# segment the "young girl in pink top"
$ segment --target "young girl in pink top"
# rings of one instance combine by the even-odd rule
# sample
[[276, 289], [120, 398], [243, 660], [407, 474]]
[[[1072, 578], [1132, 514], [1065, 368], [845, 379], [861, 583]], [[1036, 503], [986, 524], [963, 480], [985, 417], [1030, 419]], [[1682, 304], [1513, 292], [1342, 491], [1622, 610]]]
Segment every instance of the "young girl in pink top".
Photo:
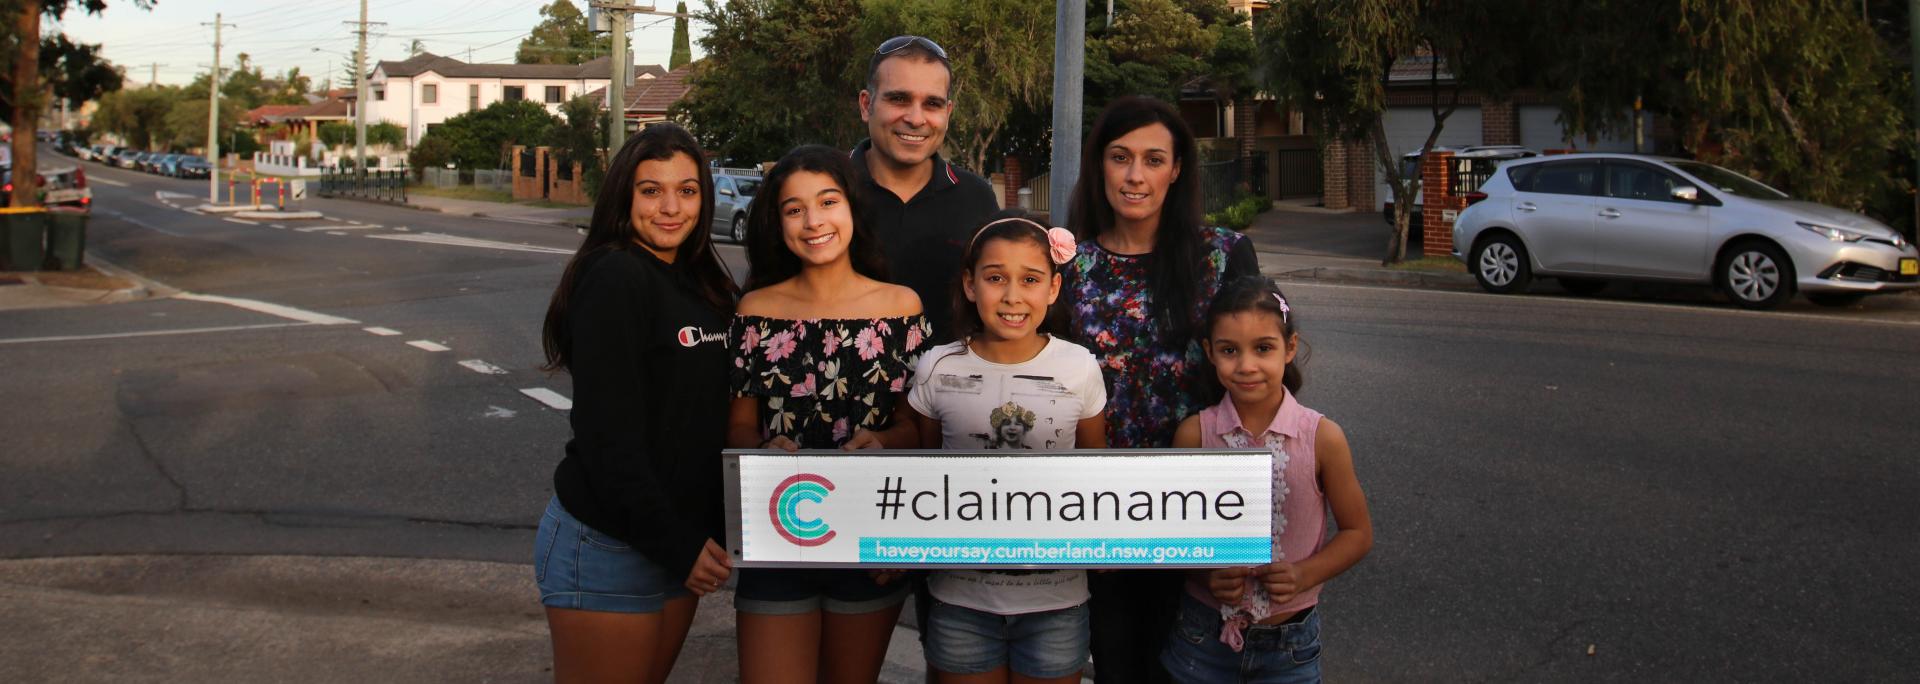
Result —
[[[1200, 571], [1190, 576], [1178, 619], [1160, 658], [1178, 682], [1319, 682], [1320, 620], [1316, 607], [1323, 584], [1355, 565], [1372, 547], [1372, 529], [1364, 495], [1357, 480], [1347, 440], [1337, 424], [1295, 400], [1303, 379], [1295, 360], [1300, 346], [1293, 309], [1273, 282], [1257, 277], [1233, 281], [1216, 296], [1207, 314], [1205, 351], [1227, 393], [1225, 399], [1180, 423], [1173, 441], [1174, 448], [1270, 448], [1274, 457], [1273, 562], [1267, 565]], [[1339, 530], [1329, 537], [1326, 533], [1325, 517], [1330, 510]]]

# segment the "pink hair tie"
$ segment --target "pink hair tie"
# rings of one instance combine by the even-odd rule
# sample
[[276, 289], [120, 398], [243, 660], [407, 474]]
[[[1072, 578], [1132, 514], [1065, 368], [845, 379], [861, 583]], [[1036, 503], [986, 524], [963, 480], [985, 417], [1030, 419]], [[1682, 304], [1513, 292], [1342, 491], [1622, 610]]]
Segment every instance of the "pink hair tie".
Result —
[[1276, 301], [1282, 313], [1283, 323], [1287, 322], [1290, 312], [1290, 308], [1286, 300], [1278, 293], [1271, 293], [1273, 297]]
[[1045, 232], [1050, 246], [1051, 258], [1056, 266], [1065, 264], [1073, 259], [1077, 251], [1077, 243], [1071, 231], [1061, 227], [1050, 227]]

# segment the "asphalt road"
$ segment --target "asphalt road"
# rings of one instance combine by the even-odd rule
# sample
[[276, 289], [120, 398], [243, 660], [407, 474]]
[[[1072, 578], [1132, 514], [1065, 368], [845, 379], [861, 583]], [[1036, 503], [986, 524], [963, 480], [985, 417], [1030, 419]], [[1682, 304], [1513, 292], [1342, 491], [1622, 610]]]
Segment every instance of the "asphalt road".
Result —
[[[1336, 680], [1893, 680], [1920, 666], [1920, 595], [1910, 581], [1920, 556], [1915, 536], [1920, 320], [1899, 310], [1757, 314], [1708, 303], [1521, 297], [1292, 282], [1286, 286], [1311, 348], [1302, 400], [1340, 422], [1351, 439], [1376, 522], [1374, 554], [1324, 593], [1327, 676]], [[522, 390], [570, 394], [567, 378], [540, 372], [539, 319], [576, 235], [568, 229], [448, 216], [351, 201], [309, 200], [327, 221], [243, 224], [186, 211], [205, 184], [88, 167], [97, 198], [89, 245], [105, 261], [187, 292], [292, 307], [264, 312], [217, 300], [171, 298], [93, 307], [0, 313], [0, 558], [97, 554], [314, 554], [523, 562], [567, 431], [565, 415]]]

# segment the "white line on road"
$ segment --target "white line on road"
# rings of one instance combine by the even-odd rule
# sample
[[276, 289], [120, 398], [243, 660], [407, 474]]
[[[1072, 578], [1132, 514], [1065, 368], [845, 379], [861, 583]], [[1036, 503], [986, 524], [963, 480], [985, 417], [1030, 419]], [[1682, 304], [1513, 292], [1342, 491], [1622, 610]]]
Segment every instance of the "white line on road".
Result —
[[268, 224], [270, 228], [279, 229], [284, 229], [286, 226], [279, 224]]
[[348, 234], [344, 232], [334, 231], [330, 231], [325, 234], [333, 236], [345, 236]]
[[101, 334], [28, 338], [0, 339], [0, 345], [45, 342], [79, 341], [192, 334], [301, 327], [315, 324], [303, 323], [281, 323], [215, 327]]
[[396, 336], [402, 333], [399, 331], [384, 327], [368, 327], [362, 329], [366, 332], [379, 336]]
[[493, 406], [489, 405], [489, 410], [482, 417], [493, 418], [508, 419], [516, 416], [517, 412], [503, 407]]
[[191, 199], [197, 197], [194, 195], [161, 190], [155, 191], [155, 197], [162, 200], [177, 199]]
[[98, 183], [114, 187], [129, 187], [129, 183], [113, 180], [98, 176], [93, 176], [87, 180], [92, 183]]
[[[347, 223], [357, 225], [361, 225], [362, 222], [349, 220], [348, 219]], [[211, 99], [211, 94], [210, 97]]]
[[547, 388], [529, 388], [520, 390], [521, 393], [555, 410], [571, 410], [573, 403], [570, 399]]
[[1555, 305], [1646, 309], [1678, 314], [1718, 315], [1737, 316], [1766, 320], [1795, 319], [1833, 323], [1872, 324], [1920, 327], [1920, 321], [1900, 320], [1868, 319], [1831, 315], [1770, 311], [1753, 311], [1731, 308], [1714, 308], [1710, 305], [1592, 299], [1529, 295], [1494, 295], [1482, 292], [1406, 288], [1378, 285], [1339, 284], [1289, 280], [1287, 287], [1301, 287], [1373, 291], [1394, 290], [1440, 296], [1473, 298], [1488, 302], [1524, 306], [1548, 306]]
[[408, 345], [430, 352], [441, 352], [450, 351], [449, 347], [427, 340], [415, 340], [407, 342]]
[[297, 321], [318, 325], [357, 324], [356, 320], [329, 315], [288, 306], [254, 300], [183, 292], [175, 295], [176, 299], [217, 303]]
[[506, 370], [480, 359], [471, 359], [458, 362], [460, 365], [478, 373], [490, 375], [503, 375], [508, 374]]
[[329, 226], [318, 226], [298, 228], [296, 230], [300, 232], [344, 231], [377, 228], [377, 226], [361, 225], [331, 225]]
[[403, 235], [390, 234], [384, 235], [368, 235], [369, 238], [394, 240], [443, 245], [471, 247], [510, 251], [571, 255], [575, 250], [544, 247], [461, 237], [436, 233], [411, 233]]
[[258, 222], [235, 218], [223, 218], [222, 220], [229, 222], [246, 225], [253, 226], [259, 225]]

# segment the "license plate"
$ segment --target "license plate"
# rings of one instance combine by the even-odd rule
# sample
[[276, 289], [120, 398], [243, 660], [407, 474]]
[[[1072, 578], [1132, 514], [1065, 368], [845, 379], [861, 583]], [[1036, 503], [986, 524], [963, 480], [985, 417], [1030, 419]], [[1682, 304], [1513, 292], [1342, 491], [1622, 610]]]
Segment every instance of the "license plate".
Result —
[[76, 202], [90, 197], [90, 191], [86, 189], [69, 189], [48, 190], [44, 201], [48, 204], [56, 204]]
[[1902, 275], [1920, 275], [1920, 259], [1912, 258], [1902, 258], [1899, 263], [1899, 273]]

